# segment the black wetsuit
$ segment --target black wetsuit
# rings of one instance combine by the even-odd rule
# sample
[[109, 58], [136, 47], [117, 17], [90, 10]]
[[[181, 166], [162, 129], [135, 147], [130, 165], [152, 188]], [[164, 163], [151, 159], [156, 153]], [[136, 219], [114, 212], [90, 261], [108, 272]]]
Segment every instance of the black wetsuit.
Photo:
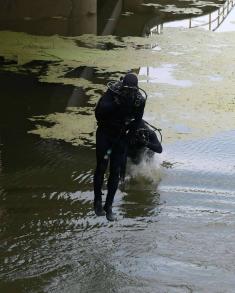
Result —
[[[128, 151], [128, 156], [131, 160], [133, 163], [137, 164], [141, 161], [143, 153], [147, 150], [147, 154], [148, 158], [152, 157], [154, 153], [161, 153], [162, 151], [162, 146], [158, 139], [156, 134], [153, 130], [148, 127], [146, 123], [142, 120], [136, 132], [135, 138], [131, 140], [129, 144]], [[144, 133], [145, 139], [142, 139], [141, 135], [139, 134]]]
[[[120, 105], [114, 99], [118, 96], [112, 90], [108, 89], [106, 93], [102, 96], [97, 105], [95, 111], [98, 126], [96, 134], [96, 152], [97, 164], [94, 176], [94, 189], [95, 201], [99, 201], [102, 200], [102, 189], [105, 173], [108, 165], [108, 161], [110, 161], [110, 166], [108, 182], [108, 191], [105, 206], [112, 206], [113, 200], [118, 186], [121, 168], [126, 159], [128, 145], [130, 138], [134, 136], [136, 130], [139, 126], [141, 122], [144, 110], [145, 100], [144, 100], [136, 106], [131, 99], [127, 99], [125, 103]], [[111, 154], [107, 157], [107, 151], [111, 149]]]

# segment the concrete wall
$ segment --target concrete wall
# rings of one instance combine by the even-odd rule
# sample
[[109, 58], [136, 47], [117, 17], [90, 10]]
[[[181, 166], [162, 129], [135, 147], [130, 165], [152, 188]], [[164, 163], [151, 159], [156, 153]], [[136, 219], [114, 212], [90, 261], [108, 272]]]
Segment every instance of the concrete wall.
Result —
[[70, 18], [70, 28], [69, 30], [72, 35], [86, 34], [89, 33], [96, 34], [97, 32], [97, 0], [72, 0], [72, 6]]
[[85, 33], [97, 33], [97, 0], [41, 0], [37, 1], [33, 0], [0, 0], [0, 30], [8, 29], [18, 31], [24, 31], [29, 33], [47, 35], [55, 34], [68, 35], [75, 35]]
[[71, 8], [71, 0], [42, 0], [38, 1], [26, 0], [0, 0], [0, 5], [1, 9], [0, 12], [0, 16], [1, 20], [17, 20], [23, 19], [26, 17], [30, 17], [35, 19], [39, 19], [44, 18], [56, 16], [62, 16], [66, 17], [69, 15]]

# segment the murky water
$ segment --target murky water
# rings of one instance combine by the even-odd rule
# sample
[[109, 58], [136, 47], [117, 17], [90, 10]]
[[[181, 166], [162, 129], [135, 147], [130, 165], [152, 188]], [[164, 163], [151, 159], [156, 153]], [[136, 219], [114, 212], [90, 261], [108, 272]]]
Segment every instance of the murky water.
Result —
[[[36, 10], [28, 5], [26, 10], [18, 10], [19, 16], [15, 22], [10, 19], [0, 22], [0, 27], [8, 31], [0, 31], [0, 93], [0, 292], [21, 292], [180, 292], [234, 292], [235, 256], [234, 242], [235, 212], [235, 134], [234, 32], [218, 33], [198, 29], [194, 30], [163, 27], [163, 34], [143, 37], [153, 27], [161, 23], [201, 15], [217, 9], [221, 1], [171, 1], [136, 1], [135, 6], [132, 1], [109, 1], [99, 1], [96, 12], [90, 16], [93, 21], [90, 26], [74, 21], [82, 15], [68, 13], [71, 8], [65, 0], [57, 8], [57, 15], [52, 17], [48, 6], [46, 18], [34, 19]], [[138, 166], [128, 164], [126, 186], [121, 186], [115, 198], [114, 209], [118, 217], [118, 222], [110, 223], [104, 218], [94, 216], [92, 182], [95, 165], [94, 134], [96, 126], [93, 113], [94, 105], [110, 79], [116, 79], [129, 69], [135, 70], [139, 74], [140, 84], [149, 94], [144, 118], [163, 129], [163, 153], [156, 156], [151, 163], [143, 162]], [[68, 37], [27, 35], [23, 31], [41, 35], [62, 34]], [[15, 13], [14, 2], [8, 1], [8, 9]], [[39, 24], [44, 26], [42, 31], [38, 29]], [[66, 15], [60, 15], [61, 8]]]

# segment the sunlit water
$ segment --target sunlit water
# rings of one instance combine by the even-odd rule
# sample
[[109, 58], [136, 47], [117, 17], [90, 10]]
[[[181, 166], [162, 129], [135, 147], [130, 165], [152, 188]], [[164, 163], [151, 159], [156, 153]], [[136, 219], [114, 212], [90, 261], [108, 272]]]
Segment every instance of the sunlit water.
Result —
[[[115, 198], [114, 209], [118, 218], [118, 222], [110, 223], [103, 217], [98, 218], [94, 215], [92, 183], [95, 164], [94, 146], [77, 146], [67, 142], [61, 134], [61, 139], [47, 139], [28, 132], [36, 127], [32, 117], [57, 113], [64, 113], [72, 97], [76, 97], [76, 88], [72, 85], [51, 84], [38, 82], [36, 77], [6, 72], [1, 72], [0, 160], [0, 250], [0, 292], [88, 292], [221, 292], [234, 292], [235, 254], [234, 244], [235, 212], [235, 135], [234, 124], [228, 129], [220, 129], [214, 133], [195, 137], [191, 136], [193, 129], [190, 125], [181, 124], [177, 122], [171, 126], [175, 133], [181, 135], [180, 139], [168, 140], [168, 132], [163, 129], [163, 154], [155, 156], [150, 163], [143, 160], [139, 166], [128, 164], [126, 183], [121, 186]], [[157, 67], [141, 68], [139, 74], [143, 84], [156, 84], [159, 89], [162, 84], [178, 90], [190, 89], [195, 83], [185, 73], [184, 78], [175, 77], [174, 73], [180, 66], [169, 61]], [[107, 77], [97, 73], [95, 78], [89, 75], [84, 77], [97, 83], [105, 84]], [[219, 72], [212, 72], [208, 78], [215, 82], [224, 81]], [[158, 108], [164, 97], [159, 94], [156, 100], [149, 98], [149, 102], [154, 107]], [[42, 117], [40, 122], [50, 130], [54, 122], [49, 122]], [[153, 113], [147, 109], [145, 118], [151, 121]], [[78, 106], [86, 105], [86, 98], [83, 94]], [[234, 122], [228, 119], [228, 124]]]

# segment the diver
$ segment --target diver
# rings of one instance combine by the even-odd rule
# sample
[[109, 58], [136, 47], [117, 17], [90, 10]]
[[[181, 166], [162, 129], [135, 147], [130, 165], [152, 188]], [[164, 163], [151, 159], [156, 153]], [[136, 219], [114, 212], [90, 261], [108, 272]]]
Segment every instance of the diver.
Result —
[[[136, 165], [140, 164], [142, 160], [146, 159], [146, 162], [150, 162], [153, 159], [154, 153], [162, 153], [162, 144], [161, 146], [162, 138], [161, 129], [159, 129], [150, 124], [146, 120], [141, 120], [140, 124], [131, 140], [129, 141], [127, 154], [126, 159], [123, 163], [121, 167], [120, 178], [122, 183], [126, 182], [125, 181], [127, 158], [130, 159], [130, 162]], [[158, 131], [161, 137], [161, 143], [158, 139], [157, 135], [154, 131]]]
[[[99, 100], [95, 109], [95, 114], [98, 126], [96, 133], [96, 157], [97, 163], [94, 175], [94, 210], [97, 216], [101, 216], [106, 214], [106, 218], [110, 221], [115, 221], [115, 216], [112, 209], [113, 200], [118, 187], [120, 176], [121, 168], [126, 160], [128, 145], [133, 138], [142, 121], [146, 99], [147, 97], [145, 92], [138, 87], [138, 79], [136, 75], [132, 73], [127, 73], [123, 79], [117, 82], [112, 82], [108, 83], [108, 89]], [[104, 176], [109, 162], [109, 175], [107, 185], [107, 194], [104, 207], [102, 207], [102, 190], [104, 179]]]
[[[158, 139], [158, 138], [154, 130], [153, 130], [149, 127], [147, 122], [143, 120], [142, 120], [133, 138], [129, 143], [128, 148], [128, 156], [131, 160], [131, 162], [135, 164], [139, 164], [142, 160], [144, 153], [147, 160], [151, 160], [153, 157], [155, 152], [156, 153], [162, 153], [162, 146]], [[153, 127], [151, 124], [150, 126]]]

